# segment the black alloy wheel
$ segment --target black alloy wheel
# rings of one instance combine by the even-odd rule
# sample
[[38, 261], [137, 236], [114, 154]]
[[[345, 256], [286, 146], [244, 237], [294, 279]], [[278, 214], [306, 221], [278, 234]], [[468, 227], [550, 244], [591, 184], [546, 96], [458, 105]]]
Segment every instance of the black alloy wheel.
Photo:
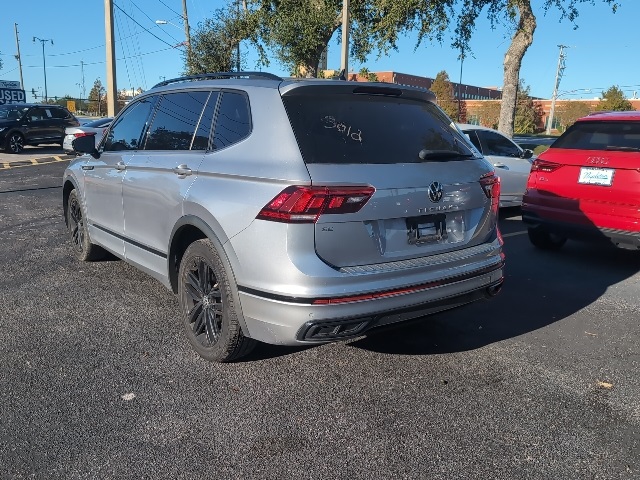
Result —
[[19, 154], [24, 148], [24, 139], [22, 135], [18, 132], [14, 132], [8, 137], [7, 142], [7, 150], [11, 153], [15, 154]]
[[202, 239], [191, 243], [187, 248], [180, 262], [178, 291], [183, 322], [188, 340], [195, 351], [206, 360], [214, 362], [230, 362], [248, 354], [255, 346], [256, 341], [243, 335], [236, 308], [237, 294], [236, 285], [229, 280], [222, 258], [210, 240]]
[[68, 225], [73, 248], [76, 254], [80, 255], [83, 253], [85, 240], [85, 227], [81, 207], [76, 194], [69, 196], [68, 209]]
[[75, 188], [69, 194], [67, 201], [66, 212], [65, 211], [67, 225], [70, 236], [73, 251], [77, 258], [82, 261], [88, 261], [99, 260], [105, 256], [106, 251], [99, 246], [92, 243], [89, 237], [86, 220]]
[[186, 314], [194, 336], [203, 347], [209, 348], [216, 344], [222, 332], [224, 307], [219, 283], [213, 269], [204, 258], [197, 257], [192, 260], [187, 268], [185, 282], [186, 303], [189, 307]]

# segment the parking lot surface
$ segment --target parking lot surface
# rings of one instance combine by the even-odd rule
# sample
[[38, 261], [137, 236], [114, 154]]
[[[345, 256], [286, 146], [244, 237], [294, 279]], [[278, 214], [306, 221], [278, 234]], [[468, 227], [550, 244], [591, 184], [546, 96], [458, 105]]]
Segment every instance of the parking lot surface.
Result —
[[640, 253], [569, 242], [560, 253], [536, 251], [529, 243], [517, 210], [503, 212], [501, 222], [507, 257], [507, 278], [500, 296], [346, 342], [310, 348], [288, 348], [260, 345], [246, 361], [234, 364], [209, 364], [190, 349], [182, 331], [176, 298], [158, 282], [119, 260], [80, 264], [70, 252], [61, 207], [61, 177], [66, 161], [0, 170], [0, 414], [0, 478], [126, 478], [359, 479], [640, 479]]

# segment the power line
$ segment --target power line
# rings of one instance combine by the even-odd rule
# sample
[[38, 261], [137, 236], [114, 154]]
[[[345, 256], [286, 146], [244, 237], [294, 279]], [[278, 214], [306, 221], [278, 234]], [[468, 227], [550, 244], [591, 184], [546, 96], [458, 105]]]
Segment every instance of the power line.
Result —
[[162, 0], [158, 0], [158, 1], [175, 14], [179, 17], [184, 21], [185, 19], [183, 15], [177, 12], [170, 7]]
[[173, 46], [169, 43], [159, 37], [143, 26], [134, 19], [123, 10], [114, 2], [113, 5], [125, 15], [129, 18], [135, 23], [148, 33], [163, 43], [173, 48]]

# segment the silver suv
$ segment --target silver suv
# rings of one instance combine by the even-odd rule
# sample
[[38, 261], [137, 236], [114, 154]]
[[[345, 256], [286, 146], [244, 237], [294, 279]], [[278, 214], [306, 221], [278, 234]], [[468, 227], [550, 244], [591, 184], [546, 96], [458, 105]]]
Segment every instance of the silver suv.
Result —
[[497, 221], [500, 185], [491, 165], [471, 147], [453, 122], [436, 106], [434, 96], [427, 90], [381, 83], [284, 79], [265, 73], [245, 72], [194, 76], [164, 81], [135, 99], [116, 117], [96, 149], [92, 136], [74, 140], [75, 151], [86, 154], [73, 161], [64, 173], [63, 203], [72, 245], [79, 260], [96, 260], [107, 250], [159, 280], [178, 296], [187, 337], [195, 350], [206, 360], [224, 362], [246, 355], [257, 341], [284, 345], [315, 344], [359, 336], [371, 328], [422, 316], [497, 294], [503, 281], [504, 256]]

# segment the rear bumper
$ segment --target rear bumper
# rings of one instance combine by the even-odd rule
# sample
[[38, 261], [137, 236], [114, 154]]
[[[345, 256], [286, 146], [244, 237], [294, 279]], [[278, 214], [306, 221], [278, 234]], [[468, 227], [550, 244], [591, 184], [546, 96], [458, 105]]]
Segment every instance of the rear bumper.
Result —
[[546, 218], [533, 211], [529, 210], [523, 205], [522, 214], [522, 221], [531, 228], [540, 228], [551, 233], [557, 234], [571, 239], [598, 242], [610, 243], [618, 247], [627, 249], [636, 250], [640, 249], [640, 231], [634, 231], [602, 227], [591, 224], [579, 223], [574, 223], [566, 221], [560, 221]]
[[408, 286], [409, 293], [393, 292], [387, 297], [385, 292], [376, 292], [382, 296], [369, 299], [350, 301], [343, 303], [315, 304], [300, 299], [272, 298], [260, 295], [256, 292], [239, 291], [242, 310], [250, 336], [257, 340], [273, 344], [292, 345], [322, 343], [359, 336], [372, 328], [412, 319], [456, 307], [497, 294], [504, 279], [504, 259], [500, 256], [490, 260], [484, 265], [477, 265], [463, 276], [450, 277], [431, 284]]

